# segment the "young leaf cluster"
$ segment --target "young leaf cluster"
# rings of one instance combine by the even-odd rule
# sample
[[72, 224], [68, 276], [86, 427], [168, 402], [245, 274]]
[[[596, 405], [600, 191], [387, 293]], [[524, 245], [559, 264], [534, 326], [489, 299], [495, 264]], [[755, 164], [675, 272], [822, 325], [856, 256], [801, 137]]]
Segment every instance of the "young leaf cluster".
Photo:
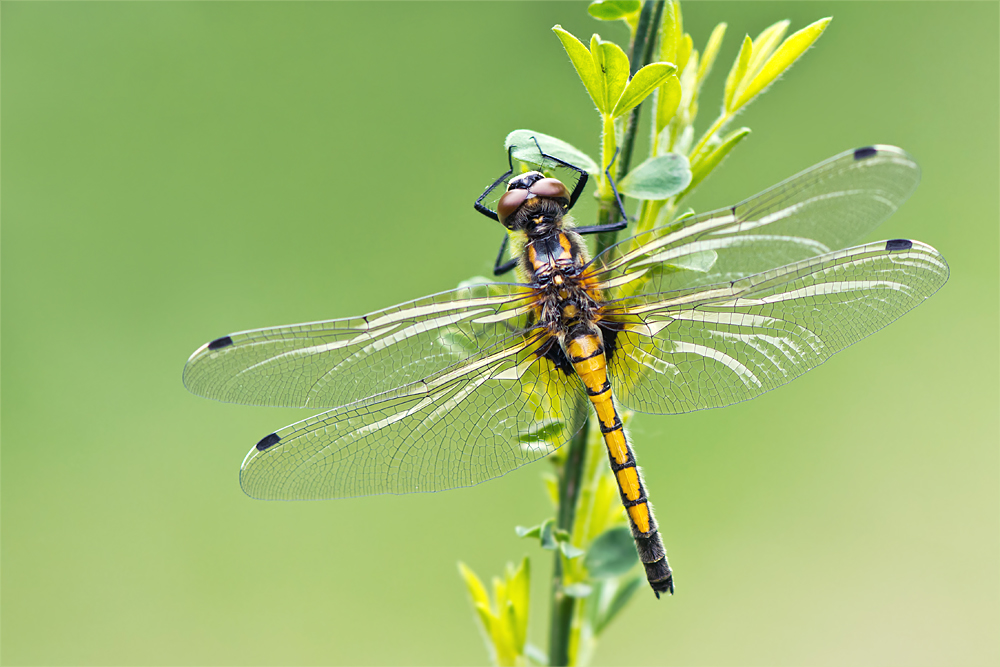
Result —
[[526, 556], [516, 568], [508, 562], [503, 578], [494, 577], [492, 602], [484, 585], [474, 572], [463, 563], [459, 562], [458, 566], [476, 612], [482, 634], [494, 664], [505, 667], [525, 664], [526, 653], [529, 652], [527, 641], [530, 587], [530, 562]]

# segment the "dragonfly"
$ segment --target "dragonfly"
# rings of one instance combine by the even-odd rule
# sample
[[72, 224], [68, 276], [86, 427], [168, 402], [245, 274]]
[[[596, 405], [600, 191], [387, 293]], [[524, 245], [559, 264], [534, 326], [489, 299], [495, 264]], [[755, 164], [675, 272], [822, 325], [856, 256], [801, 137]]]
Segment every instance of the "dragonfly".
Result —
[[[475, 209], [504, 225], [505, 237], [494, 268], [497, 275], [515, 270], [515, 282], [480, 282], [355, 317], [243, 331], [217, 338], [195, 350], [184, 368], [184, 385], [197, 395], [226, 402], [325, 410], [270, 434], [250, 449], [241, 466], [240, 485], [251, 498], [282, 500], [324, 499], [437, 491], [479, 484], [549, 455], [571, 440], [593, 414], [597, 417], [624, 509], [648, 581], [656, 596], [674, 593], [673, 576], [631, 441], [622, 424], [621, 409], [662, 415], [727, 406], [760, 396], [818, 366], [838, 352], [889, 324], [936, 292], [948, 280], [949, 265], [933, 247], [914, 240], [893, 239], [855, 245], [901, 206], [919, 183], [920, 167], [904, 150], [881, 144], [838, 154], [734, 206], [684, 217], [621, 241], [591, 259], [581, 235], [610, 228], [575, 226], [569, 213], [585, 188], [589, 174], [536, 146], [510, 146], [507, 171], [475, 201]], [[618, 197], [620, 219], [609, 227], [621, 228], [629, 221]], [[507, 246], [513, 259], [502, 261]]]

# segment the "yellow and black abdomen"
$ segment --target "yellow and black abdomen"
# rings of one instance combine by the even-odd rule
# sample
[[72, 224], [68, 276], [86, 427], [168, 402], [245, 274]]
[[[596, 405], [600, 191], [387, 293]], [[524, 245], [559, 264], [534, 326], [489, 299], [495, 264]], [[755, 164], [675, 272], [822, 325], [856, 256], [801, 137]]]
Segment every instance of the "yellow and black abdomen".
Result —
[[627, 512], [640, 559], [644, 565], [649, 583], [658, 597], [660, 593], [673, 593], [672, 574], [666, 558], [665, 551], [635, 458], [634, 453], [627, 440], [622, 422], [614, 404], [613, 393], [607, 375], [605, 350], [600, 329], [592, 324], [577, 325], [565, 340], [564, 350], [568, 359], [583, 382], [597, 414], [609, 456], [611, 467], [617, 481], [622, 503]]

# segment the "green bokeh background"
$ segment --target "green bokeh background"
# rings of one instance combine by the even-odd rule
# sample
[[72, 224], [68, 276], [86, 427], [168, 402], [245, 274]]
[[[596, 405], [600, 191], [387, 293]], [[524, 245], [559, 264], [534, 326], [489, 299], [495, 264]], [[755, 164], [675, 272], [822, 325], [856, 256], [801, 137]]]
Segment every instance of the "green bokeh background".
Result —
[[[537, 464], [473, 489], [438, 494], [311, 503], [264, 503], [244, 497], [236, 480], [239, 463], [254, 441], [306, 413], [218, 404], [187, 394], [179, 379], [184, 360], [200, 343], [233, 330], [357, 314], [444, 289], [489, 270], [502, 231], [472, 210], [472, 200], [504, 166], [502, 139], [511, 128], [535, 128], [597, 153], [598, 119], [550, 26], [623, 40], [623, 27], [594, 22], [580, 4], [408, 3], [2, 3], [2, 662], [11, 664], [473, 664], [487, 661], [454, 563], [461, 558], [486, 577], [527, 552], [533, 557], [535, 602], [531, 639], [544, 647], [550, 554], [514, 536], [514, 524], [531, 525], [549, 515]], [[702, 101], [701, 129], [711, 121], [740, 38], [787, 16], [795, 29], [828, 14], [835, 19], [815, 48], [740, 118], [754, 132], [691, 201], [698, 210], [730, 204], [839, 151], [872, 143], [900, 144], [918, 158], [924, 170], [921, 188], [875, 238], [913, 237], [936, 246], [952, 265], [952, 279], [939, 294], [898, 322], [782, 390], [731, 408], [671, 417], [638, 415], [632, 430], [677, 577], [678, 595], [658, 602], [645, 590], [607, 632], [595, 656], [596, 664], [997, 664], [1000, 615], [1000, 494], [998, 490], [998, 97], [998, 6], [994, 3], [848, 3], [686, 4], [685, 25], [700, 47], [716, 21], [729, 21], [729, 33]]]

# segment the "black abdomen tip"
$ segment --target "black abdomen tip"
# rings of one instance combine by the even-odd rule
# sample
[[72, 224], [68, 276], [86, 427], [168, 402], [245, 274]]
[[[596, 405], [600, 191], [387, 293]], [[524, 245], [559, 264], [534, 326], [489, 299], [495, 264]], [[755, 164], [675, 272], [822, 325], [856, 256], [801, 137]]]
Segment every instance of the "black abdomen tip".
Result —
[[854, 151], [854, 160], [861, 160], [877, 155], [878, 151], [875, 147], [869, 146], [867, 147], [859, 148]]
[[674, 592], [674, 586], [672, 576], [672, 572], [669, 567], [665, 558], [663, 558], [653, 563], [643, 563], [646, 573], [648, 582], [658, 598], [661, 593], [666, 593], [672, 595]]
[[907, 250], [912, 247], [912, 241], [905, 239], [894, 239], [886, 241], [886, 251], [892, 251]]
[[263, 451], [271, 447], [276, 444], [280, 441], [280, 437], [276, 433], [272, 433], [260, 440], [256, 445], [256, 449]]
[[208, 350], [215, 350], [223, 348], [234, 344], [230, 336], [225, 336], [211, 341], [208, 345]]

